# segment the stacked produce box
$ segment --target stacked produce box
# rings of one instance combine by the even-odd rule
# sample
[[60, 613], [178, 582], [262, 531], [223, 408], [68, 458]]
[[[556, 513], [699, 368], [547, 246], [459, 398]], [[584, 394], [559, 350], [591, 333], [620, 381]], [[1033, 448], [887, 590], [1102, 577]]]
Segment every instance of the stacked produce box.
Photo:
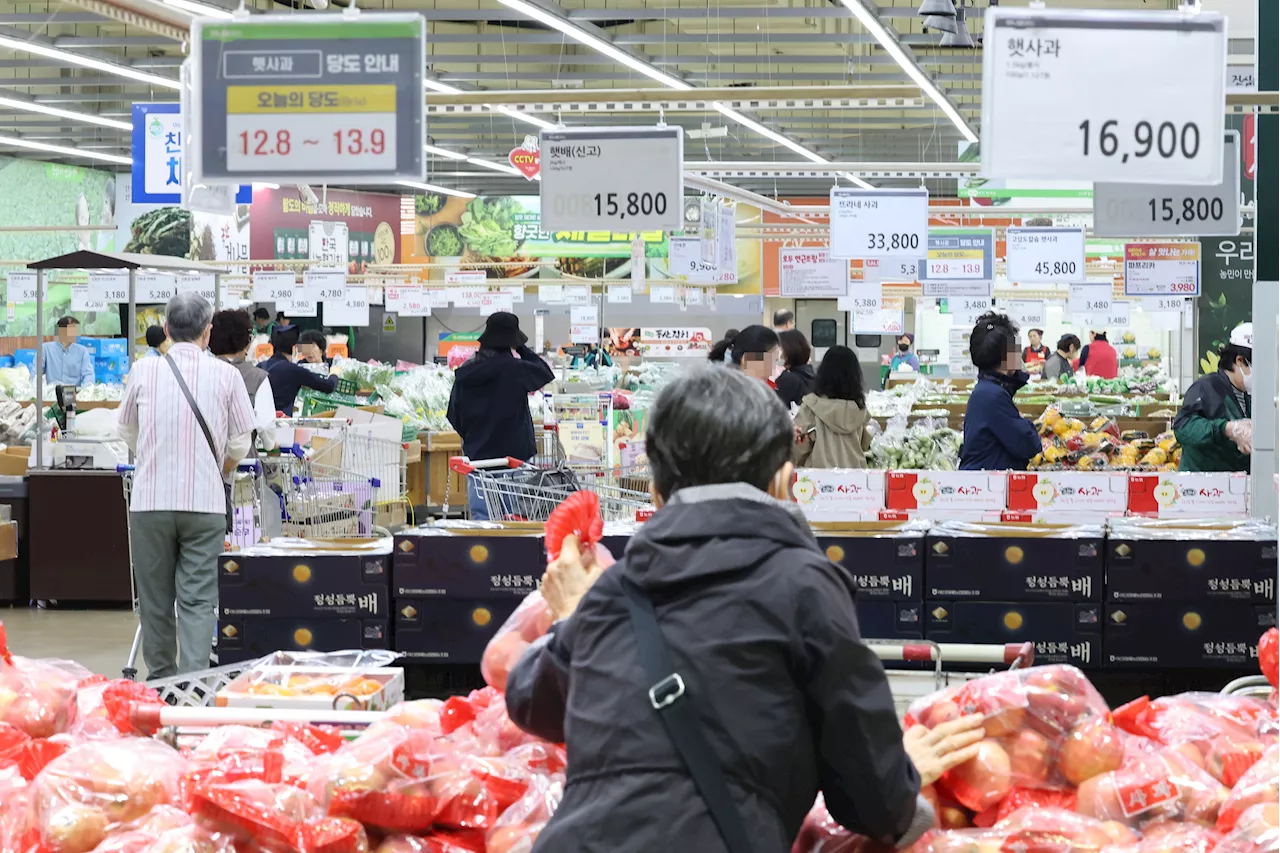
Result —
[[830, 560], [843, 566], [852, 577], [859, 591], [855, 607], [862, 636], [878, 639], [906, 640], [923, 638], [922, 591], [925, 563], [925, 525], [917, 523], [869, 523], [853, 525], [822, 526], [817, 530], [818, 544]]
[[217, 632], [219, 663], [224, 664], [259, 658], [276, 651], [363, 649], [387, 649], [390, 643], [389, 604], [390, 549], [384, 544], [360, 547], [353, 543], [348, 550], [310, 550], [264, 545], [222, 555], [218, 562], [219, 616]]
[[124, 338], [82, 338], [78, 341], [87, 347], [94, 359], [95, 379], [98, 383], [111, 384], [122, 384], [129, 370], [128, 351], [128, 340]]

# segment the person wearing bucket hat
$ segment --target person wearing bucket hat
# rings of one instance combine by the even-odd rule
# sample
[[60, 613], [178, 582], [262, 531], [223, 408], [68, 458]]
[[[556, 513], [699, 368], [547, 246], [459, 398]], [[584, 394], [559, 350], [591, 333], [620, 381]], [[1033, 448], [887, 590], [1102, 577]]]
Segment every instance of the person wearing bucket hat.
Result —
[[[526, 461], [535, 455], [536, 447], [528, 397], [555, 379], [552, 369], [526, 345], [529, 338], [520, 330], [518, 316], [508, 312], [496, 312], [487, 318], [485, 328], [479, 339], [480, 351], [457, 368], [447, 410], [447, 419], [461, 437], [464, 455], [474, 460], [508, 457]], [[488, 520], [487, 506], [472, 486], [469, 490], [472, 519]]]
[[1250, 471], [1252, 444], [1251, 400], [1252, 386], [1252, 322], [1245, 322], [1232, 329], [1228, 343], [1220, 347], [1218, 370], [1194, 382], [1186, 393], [1183, 404], [1173, 424], [1175, 434], [1181, 447], [1179, 470], [1193, 472], [1215, 472]]

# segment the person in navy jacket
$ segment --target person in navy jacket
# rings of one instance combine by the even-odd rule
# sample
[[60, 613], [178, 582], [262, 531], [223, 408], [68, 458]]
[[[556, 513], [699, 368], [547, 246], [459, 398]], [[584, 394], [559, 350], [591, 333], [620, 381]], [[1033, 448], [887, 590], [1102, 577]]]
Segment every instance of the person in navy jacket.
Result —
[[979, 318], [970, 336], [970, 357], [980, 373], [967, 402], [960, 470], [1026, 470], [1029, 460], [1042, 451], [1041, 440], [1033, 424], [1021, 416], [1013, 401], [1014, 394], [1029, 382], [1029, 374], [1023, 370], [1017, 327], [1005, 314], [988, 313]]

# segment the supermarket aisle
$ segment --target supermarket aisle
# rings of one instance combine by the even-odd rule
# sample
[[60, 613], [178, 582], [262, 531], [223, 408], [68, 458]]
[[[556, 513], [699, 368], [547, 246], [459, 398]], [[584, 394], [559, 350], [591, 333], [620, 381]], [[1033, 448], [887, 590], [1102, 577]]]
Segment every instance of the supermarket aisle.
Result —
[[[10, 649], [15, 654], [31, 657], [63, 658], [76, 661], [92, 671], [111, 677], [119, 677], [129, 651], [137, 621], [129, 610], [93, 611], [59, 610], [41, 610], [33, 608], [0, 609], [0, 620], [4, 624]], [[139, 678], [145, 678], [145, 667], [139, 654]]]

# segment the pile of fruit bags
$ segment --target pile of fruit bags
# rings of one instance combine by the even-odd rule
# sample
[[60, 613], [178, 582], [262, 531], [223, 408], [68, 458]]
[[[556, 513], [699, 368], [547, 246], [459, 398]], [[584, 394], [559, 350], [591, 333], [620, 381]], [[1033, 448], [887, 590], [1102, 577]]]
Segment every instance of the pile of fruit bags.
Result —
[[1066, 416], [1055, 407], [1048, 407], [1035, 423], [1041, 437], [1042, 451], [1029, 462], [1030, 468], [1045, 470], [1071, 469], [1080, 470], [1122, 470], [1177, 471], [1181, 450], [1172, 431], [1161, 433], [1153, 438], [1144, 432], [1135, 430], [1121, 432], [1114, 420], [1100, 415], [1086, 424], [1081, 420]]

